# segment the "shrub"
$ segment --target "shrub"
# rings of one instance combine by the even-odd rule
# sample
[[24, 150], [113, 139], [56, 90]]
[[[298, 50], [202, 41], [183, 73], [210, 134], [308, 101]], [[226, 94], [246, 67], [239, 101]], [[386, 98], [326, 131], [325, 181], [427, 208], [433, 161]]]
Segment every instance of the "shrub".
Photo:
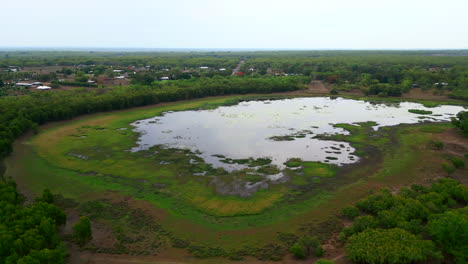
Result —
[[453, 157], [450, 159], [454, 167], [457, 169], [465, 167], [465, 163], [462, 159], [455, 157]]
[[439, 150], [443, 150], [444, 146], [444, 143], [440, 141], [433, 141], [432, 144], [433, 145], [435, 149]]
[[289, 252], [295, 257], [301, 259], [302, 259], [306, 258], [307, 254], [307, 250], [303, 244], [299, 242], [296, 242], [294, 245], [289, 248]]
[[435, 250], [435, 244], [431, 241], [423, 240], [412, 234], [398, 228], [393, 229], [368, 229], [363, 232], [350, 237], [346, 246], [346, 253], [349, 259], [356, 263], [391, 264], [401, 264], [419, 262], [425, 261], [431, 258], [441, 258], [441, 254]]
[[446, 162], [442, 163], [442, 168], [446, 171], [449, 176], [454, 172], [455, 172], [456, 168], [452, 165]]
[[468, 111], [460, 111], [456, 116], [456, 118], [452, 118], [452, 120], [451, 121], [454, 126], [462, 130], [463, 133], [467, 136], [468, 136]]
[[415, 109], [409, 109], [408, 112], [412, 113], [425, 115], [432, 114], [432, 111], [423, 110]]
[[335, 95], [337, 95], [339, 93], [338, 90], [334, 89], [333, 88], [330, 92], [330, 94]]
[[315, 256], [318, 257], [322, 257], [324, 255], [324, 251], [322, 246], [320, 244], [319, 246], [315, 248], [314, 253]]
[[359, 209], [354, 206], [349, 206], [342, 209], [342, 215], [347, 218], [351, 220], [352, 220], [359, 216]]
[[73, 226], [73, 237], [76, 242], [80, 245], [84, 245], [85, 244], [92, 239], [92, 232], [91, 225], [90, 221], [88, 217], [80, 217], [79, 221]]
[[41, 200], [44, 202], [52, 204], [54, 201], [54, 197], [52, 193], [51, 193], [49, 189], [44, 189]]
[[352, 226], [353, 231], [354, 233], [358, 233], [363, 231], [369, 228], [375, 228], [377, 227], [379, 223], [377, 219], [375, 217], [368, 215], [364, 216], [363, 216], [356, 218]]
[[468, 263], [468, 235], [468, 212], [465, 206], [465, 212], [463, 213], [463, 209], [459, 210], [448, 211], [442, 214], [434, 215], [429, 221], [427, 227], [428, 232], [432, 237], [434, 241], [446, 251], [454, 256], [457, 263]]
[[367, 213], [376, 214], [380, 211], [385, 210], [391, 208], [394, 204], [395, 201], [393, 196], [389, 190], [388, 189], [384, 189], [382, 190], [381, 190], [375, 194], [370, 195], [366, 198], [361, 200], [356, 203], [356, 207], [357, 207]]

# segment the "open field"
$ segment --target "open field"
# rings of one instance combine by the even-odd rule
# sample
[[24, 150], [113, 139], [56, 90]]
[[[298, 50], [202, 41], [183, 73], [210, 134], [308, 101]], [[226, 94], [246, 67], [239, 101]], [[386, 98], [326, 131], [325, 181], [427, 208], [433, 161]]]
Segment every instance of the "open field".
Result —
[[[293, 237], [309, 234], [318, 235], [324, 242], [340, 229], [343, 223], [337, 217], [339, 210], [365, 196], [372, 190], [386, 186], [395, 189], [414, 183], [429, 183], [434, 179], [446, 175], [441, 166], [449, 155], [463, 156], [463, 150], [468, 149], [466, 139], [461, 138], [448, 124], [431, 124], [405, 125], [383, 128], [376, 132], [364, 123], [359, 127], [342, 124], [336, 126], [350, 131], [351, 135], [334, 135], [327, 139], [347, 141], [357, 149], [356, 153], [362, 158], [361, 162], [341, 167], [337, 170], [319, 164], [291, 161], [289, 167], [302, 167], [304, 174], [292, 175], [293, 188], [288, 184], [279, 184], [256, 193], [252, 197], [222, 196], [215, 193], [208, 181], [192, 174], [206, 169], [218, 177], [223, 177], [223, 173], [207, 168], [207, 164], [186, 165], [189, 159], [197, 159], [192, 153], [176, 150], [150, 149], [161, 153], [165, 160], [152, 155], [149, 151], [133, 153], [124, 151], [134, 146], [136, 138], [129, 124], [134, 121], [158, 115], [162, 112], [204, 108], [208, 109], [221, 105], [231, 104], [239, 100], [260, 97], [249, 95], [210, 98], [166, 104], [81, 117], [68, 122], [62, 122], [43, 126], [37, 136], [22, 138], [16, 142], [13, 153], [6, 161], [6, 176], [13, 176], [21, 190], [30, 195], [37, 195], [46, 187], [63, 196], [58, 202], [72, 215], [86, 215], [91, 218], [97, 235], [87, 249], [90, 253], [74, 253], [101, 264], [102, 253], [120, 253], [135, 255], [161, 255], [147, 259], [153, 261], [209, 263], [214, 260], [197, 260], [186, 256], [227, 256], [233, 258], [251, 255], [261, 259], [272, 255], [271, 249], [282, 255]], [[433, 149], [433, 140], [447, 141], [460, 146], [441, 150]], [[321, 175], [323, 181], [313, 187], [307, 180], [307, 175]], [[465, 170], [455, 172], [454, 177], [461, 177]], [[233, 177], [248, 177], [241, 173]], [[71, 257], [79, 263], [80, 257]], [[161, 161], [172, 161], [168, 165]]]

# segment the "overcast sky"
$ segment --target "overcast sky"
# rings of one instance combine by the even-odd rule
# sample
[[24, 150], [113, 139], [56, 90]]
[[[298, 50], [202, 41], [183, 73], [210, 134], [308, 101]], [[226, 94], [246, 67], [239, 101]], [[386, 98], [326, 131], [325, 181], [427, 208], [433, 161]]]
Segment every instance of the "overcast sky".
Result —
[[0, 6], [0, 47], [122, 47], [145, 48], [229, 48], [264, 49], [455, 49], [468, 48], [468, 0], [281, 0], [238, 0], [232, 1], [212, 0], [93, 0], [65, 1], [61, 0], [2, 0]]

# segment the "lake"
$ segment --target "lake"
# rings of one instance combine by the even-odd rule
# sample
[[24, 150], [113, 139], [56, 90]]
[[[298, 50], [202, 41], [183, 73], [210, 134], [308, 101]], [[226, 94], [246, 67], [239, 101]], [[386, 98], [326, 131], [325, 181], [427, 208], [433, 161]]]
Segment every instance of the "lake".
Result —
[[[345, 123], [351, 124], [372, 121], [377, 124], [372, 128], [377, 130], [381, 127], [424, 122], [445, 122], [465, 108], [458, 106], [443, 105], [432, 108], [425, 107], [421, 104], [409, 102], [395, 103], [378, 103], [340, 98], [317, 97], [313, 98], [300, 98], [279, 100], [247, 101], [231, 106], [224, 106], [209, 110], [195, 110], [175, 112], [166, 112], [162, 115], [134, 122], [134, 131], [140, 134], [136, 146], [131, 151], [144, 150], [156, 145], [167, 148], [189, 149], [214, 167], [221, 167], [228, 171], [243, 169], [247, 166], [231, 160], [270, 158], [271, 164], [283, 169], [286, 161], [292, 158], [297, 158], [307, 161], [317, 161], [340, 165], [357, 162], [360, 158], [352, 154], [355, 150], [349, 143], [317, 139], [317, 135], [332, 134], [348, 134], [346, 130], [334, 127], [334, 124]], [[433, 113], [428, 115], [417, 114], [408, 112], [409, 109], [427, 110]], [[280, 174], [272, 177], [281, 177]]]

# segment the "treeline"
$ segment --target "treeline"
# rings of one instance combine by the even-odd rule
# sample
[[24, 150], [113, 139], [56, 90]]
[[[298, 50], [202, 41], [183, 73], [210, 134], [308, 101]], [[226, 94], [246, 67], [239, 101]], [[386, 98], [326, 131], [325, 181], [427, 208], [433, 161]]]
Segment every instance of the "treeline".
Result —
[[268, 74], [281, 75], [302, 74], [332, 84], [337, 90], [361, 90], [367, 94], [373, 94], [383, 96], [397, 96], [413, 87], [420, 87], [424, 89], [435, 89], [436, 93], [448, 93], [452, 96], [462, 99], [468, 99], [468, 56], [429, 56], [422, 53], [416, 55], [412, 53], [398, 52], [381, 53], [377, 52], [346, 52], [342, 53], [336, 52], [335, 56], [331, 55], [311, 57], [294, 55], [295, 56], [287, 56], [288, 53], [272, 57], [255, 57], [247, 60], [242, 69], [247, 74]]
[[80, 89], [56, 92], [32, 92], [28, 95], [22, 96], [0, 98], [0, 158], [4, 157], [11, 152], [14, 139], [29, 130], [37, 130], [38, 125], [53, 121], [64, 120], [80, 115], [128, 108], [172, 101], [219, 95], [235, 94], [285, 92], [304, 88], [309, 78], [301, 77], [289, 77], [277, 78], [273, 77], [255, 78], [229, 77], [215, 77], [163, 82], [152, 86], [134, 86], [107, 88], [98, 88], [90, 90]]
[[50, 203], [50, 192], [45, 191], [43, 196], [30, 205], [24, 205], [22, 196], [17, 192], [15, 183], [12, 181], [5, 182], [0, 178], [0, 263], [11, 264], [48, 264], [50, 263], [59, 264], [63, 263], [66, 256], [66, 249], [63, 243], [59, 238], [57, 230], [58, 226], [64, 225], [66, 221], [66, 215], [62, 210]]
[[33, 66], [54, 66], [59, 65], [64, 66], [87, 65], [121, 66], [123, 67], [132, 65], [141, 67], [146, 66], [152, 66], [157, 69], [161, 69], [175, 67], [198, 67], [203, 66], [221, 68], [223, 67], [232, 69], [239, 62], [239, 55], [223, 56], [220, 54], [212, 52], [87, 52], [65, 51], [28, 51], [16, 52], [0, 51], [0, 68], [6, 68], [10, 66], [18, 66], [22, 67]]
[[86, 87], [98, 87], [98, 84], [94, 83], [80, 82], [74, 81], [76, 82], [68, 81], [52, 81], [52, 84], [61, 85], [69, 86]]
[[457, 264], [468, 263], [468, 209], [467, 205], [468, 199], [468, 187], [461, 184], [455, 180], [448, 178], [437, 180], [431, 187], [424, 187], [420, 185], [413, 185], [409, 188], [402, 188], [397, 195], [393, 194], [386, 188], [359, 201], [353, 206], [343, 209], [343, 215], [353, 220], [353, 224], [342, 231], [341, 238], [345, 243], [347, 257], [355, 263], [394, 264], [421, 263], [453, 258]]

